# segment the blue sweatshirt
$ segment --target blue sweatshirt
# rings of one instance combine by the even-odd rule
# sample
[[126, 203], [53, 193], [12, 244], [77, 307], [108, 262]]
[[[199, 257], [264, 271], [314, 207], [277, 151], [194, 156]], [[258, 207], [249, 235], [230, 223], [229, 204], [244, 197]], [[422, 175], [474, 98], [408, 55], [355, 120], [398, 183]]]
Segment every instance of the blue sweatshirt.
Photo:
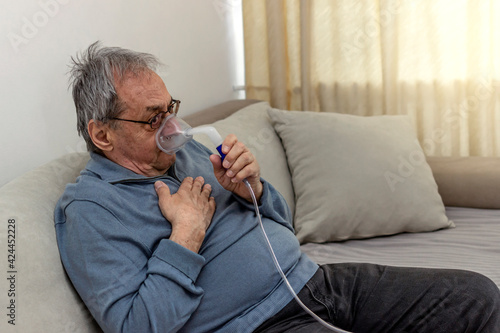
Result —
[[[213, 168], [208, 157], [211, 153], [208, 149], [192, 140], [177, 155], [176, 162], [165, 175], [158, 177], [146, 177], [135, 173], [97, 154], [91, 154], [91, 159], [75, 183], [67, 186], [55, 209], [55, 225], [61, 260], [74, 286], [96, 320], [105, 332], [250, 332], [286, 305], [292, 298], [274, 266], [258, 223], [252, 204], [221, 187], [213, 174]], [[169, 240], [171, 225], [160, 212], [154, 181], [163, 180], [174, 194], [186, 176], [202, 176], [212, 187], [212, 194], [216, 201], [216, 210], [199, 253], [195, 253]], [[285, 200], [269, 183], [263, 181], [264, 189], [259, 208], [265, 228], [282, 268], [297, 293], [317, 270], [317, 265], [301, 252], [291, 225], [291, 215]]]

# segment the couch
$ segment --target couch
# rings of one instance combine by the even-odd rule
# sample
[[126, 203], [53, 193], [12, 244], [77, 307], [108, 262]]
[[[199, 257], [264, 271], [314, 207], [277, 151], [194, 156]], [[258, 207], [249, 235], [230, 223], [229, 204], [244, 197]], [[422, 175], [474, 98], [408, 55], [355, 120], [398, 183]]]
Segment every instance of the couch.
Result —
[[[368, 262], [391, 265], [468, 269], [483, 273], [500, 286], [500, 269], [498, 263], [500, 248], [500, 158], [473, 157], [449, 158], [426, 157], [417, 141], [409, 119], [404, 116], [359, 117], [339, 114], [299, 113], [272, 109], [267, 103], [254, 100], [233, 100], [184, 117], [192, 127], [210, 123], [224, 136], [232, 132], [252, 150], [261, 167], [262, 176], [281, 192], [294, 212], [294, 224], [303, 250], [317, 263], [348, 262]], [[0, 285], [0, 303], [3, 309], [0, 332], [101, 332], [77, 294], [66, 275], [59, 259], [53, 223], [53, 209], [66, 184], [74, 181], [89, 159], [88, 152], [68, 154], [13, 180], [0, 188], [0, 242], [3, 253], [1, 265], [4, 276]], [[201, 135], [194, 138], [215, 151], [209, 140]]]

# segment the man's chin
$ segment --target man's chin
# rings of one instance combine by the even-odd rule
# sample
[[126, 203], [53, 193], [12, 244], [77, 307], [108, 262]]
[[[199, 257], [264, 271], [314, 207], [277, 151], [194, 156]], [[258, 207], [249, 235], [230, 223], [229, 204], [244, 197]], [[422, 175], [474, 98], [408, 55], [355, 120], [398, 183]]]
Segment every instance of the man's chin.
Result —
[[175, 153], [170, 155], [163, 152], [161, 152], [159, 158], [158, 157], [157, 169], [165, 170], [165, 172], [173, 165], [176, 159], [176, 157]]

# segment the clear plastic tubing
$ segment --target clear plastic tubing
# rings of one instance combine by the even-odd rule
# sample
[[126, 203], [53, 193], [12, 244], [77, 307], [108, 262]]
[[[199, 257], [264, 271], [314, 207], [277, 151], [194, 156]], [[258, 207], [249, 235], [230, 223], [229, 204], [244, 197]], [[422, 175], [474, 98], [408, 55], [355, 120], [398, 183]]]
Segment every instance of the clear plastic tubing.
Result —
[[310, 315], [317, 321], [325, 327], [329, 329], [334, 332], [345, 333], [351, 333], [336, 327], [328, 323], [318, 316], [304, 304], [299, 298], [293, 289], [288, 280], [286, 276], [282, 270], [280, 265], [274, 252], [271, 244], [265, 231], [260, 214], [257, 201], [254, 192], [249, 183], [245, 178], [244, 182], [249, 191], [251, 195], [254, 206], [255, 211], [258, 218], [260, 227], [265, 239], [272, 258], [277, 270], [281, 276], [288, 289], [294, 298], [301, 307]]
[[[200, 126], [192, 129], [188, 124], [179, 119], [174, 114], [166, 118], [156, 134], [156, 138], [157, 146], [163, 151], [168, 154], [173, 154], [182, 148], [186, 143], [192, 139], [194, 134], [204, 134], [208, 136], [217, 149], [223, 161], [226, 155], [222, 153], [221, 146], [223, 140], [215, 128], [210, 126]], [[334, 332], [343, 333], [350, 333], [349, 331], [345, 331], [330, 324], [323, 320], [307, 307], [299, 298], [291, 286], [278, 261], [263, 225], [259, 210], [257, 201], [253, 190], [247, 179], [243, 180], [251, 196], [257, 218], [268, 248], [275, 266], [286, 286], [294, 298], [301, 307], [316, 320], [325, 327]]]

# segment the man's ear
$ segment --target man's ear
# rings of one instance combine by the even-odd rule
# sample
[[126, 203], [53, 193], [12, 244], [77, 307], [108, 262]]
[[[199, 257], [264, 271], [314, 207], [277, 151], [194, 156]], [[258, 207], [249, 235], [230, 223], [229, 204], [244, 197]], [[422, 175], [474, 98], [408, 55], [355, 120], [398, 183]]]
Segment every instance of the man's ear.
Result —
[[95, 145], [104, 152], [108, 152], [113, 150], [113, 146], [111, 138], [112, 136], [110, 130], [109, 125], [93, 119], [91, 119], [88, 124], [88, 131], [89, 135]]

